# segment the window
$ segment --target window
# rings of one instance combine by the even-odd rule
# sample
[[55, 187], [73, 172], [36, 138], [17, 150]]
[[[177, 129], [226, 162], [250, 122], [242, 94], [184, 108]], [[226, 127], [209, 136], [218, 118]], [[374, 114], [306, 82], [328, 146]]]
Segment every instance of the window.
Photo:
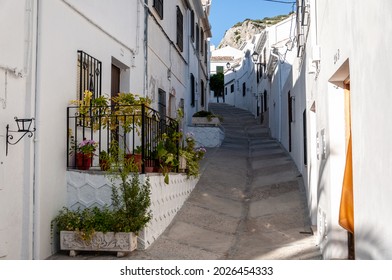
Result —
[[203, 56], [204, 42], [204, 33], [203, 28], [200, 28], [200, 38], [201, 36], [200, 41], [200, 52]]
[[153, 0], [153, 6], [160, 17], [162, 20], [163, 18], [163, 0]]
[[183, 50], [183, 15], [178, 5], [177, 7], [177, 45], [182, 52]]
[[204, 82], [205, 81], [201, 80], [201, 106], [204, 107], [205, 101], [205, 95]]
[[204, 61], [207, 66], [207, 61], [208, 63], [207, 58], [208, 54], [208, 50], [207, 39], [205, 42], [205, 52]]
[[231, 89], [231, 93], [234, 92], [234, 85], [233, 83], [230, 87]]
[[199, 49], [199, 45], [200, 43], [199, 40], [200, 42], [199, 37], [199, 26], [196, 22], [196, 48], [197, 52]]
[[192, 42], [194, 42], [195, 38], [195, 15], [193, 9], [191, 12], [191, 22], [190, 26], [191, 30], [190, 31]]
[[216, 66], [216, 73], [224, 73], [224, 67], [222, 66]]
[[102, 63], [98, 60], [84, 52], [80, 50], [78, 52], [78, 82], [77, 80], [78, 99], [81, 100], [83, 99], [83, 95], [85, 90], [90, 90], [93, 94], [93, 98], [101, 96], [101, 91], [102, 79], [101, 75], [102, 71]]
[[246, 83], [244, 82], [242, 87], [243, 95], [244, 97], [246, 94]]
[[163, 90], [159, 88], [158, 91], [158, 111], [160, 115], [160, 116], [163, 120], [166, 116], [166, 92]]
[[227, 87], [225, 87], [225, 95], [227, 95], [228, 89], [227, 91]]
[[193, 74], [192, 73], [190, 77], [191, 89], [191, 106], [194, 107], [195, 105], [195, 79]]

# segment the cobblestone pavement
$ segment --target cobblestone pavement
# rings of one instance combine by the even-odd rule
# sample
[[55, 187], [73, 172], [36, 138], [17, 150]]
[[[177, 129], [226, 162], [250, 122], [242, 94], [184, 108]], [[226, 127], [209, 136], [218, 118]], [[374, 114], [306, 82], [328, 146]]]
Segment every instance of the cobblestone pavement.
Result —
[[[146, 250], [133, 252], [121, 259], [163, 259], [167, 260], [174, 259], [239, 259], [268, 259], [272, 260], [307, 259], [323, 259], [311, 229], [306, 206], [306, 197], [301, 176], [292, 160], [276, 141], [270, 138], [266, 127], [261, 126], [249, 112], [224, 104], [211, 104], [210, 109], [224, 118], [223, 126], [225, 131], [225, 138], [221, 147], [207, 150], [208, 157], [204, 160], [202, 175], [196, 187], [184, 205], [165, 232]], [[115, 254], [103, 253], [81, 253], [75, 257], [69, 257], [66, 252], [59, 252], [48, 259], [116, 259]]]

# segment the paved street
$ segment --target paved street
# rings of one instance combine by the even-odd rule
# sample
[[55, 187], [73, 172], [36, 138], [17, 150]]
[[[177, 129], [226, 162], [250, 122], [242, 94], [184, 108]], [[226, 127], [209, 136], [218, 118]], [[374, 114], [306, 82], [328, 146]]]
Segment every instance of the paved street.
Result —
[[[269, 138], [267, 128], [262, 127], [249, 112], [223, 104], [211, 104], [211, 110], [224, 117], [225, 140], [220, 148], [209, 149], [208, 155], [203, 164], [203, 173], [195, 189], [171, 224], [156, 242], [146, 250], [131, 253], [124, 259], [321, 259], [321, 255], [316, 243], [315, 236], [311, 234], [310, 222], [307, 216], [305, 195], [301, 175], [288, 155], [275, 140]], [[74, 258], [70, 258], [64, 253], [58, 253], [50, 259], [116, 259], [115, 254], [92, 254], [82, 253]]]

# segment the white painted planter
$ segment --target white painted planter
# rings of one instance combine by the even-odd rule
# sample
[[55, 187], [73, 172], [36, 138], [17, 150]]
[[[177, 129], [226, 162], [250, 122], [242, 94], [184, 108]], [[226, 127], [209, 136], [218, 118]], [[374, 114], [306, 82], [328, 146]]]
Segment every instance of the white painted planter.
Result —
[[218, 117], [213, 117], [209, 119], [206, 117], [192, 117], [192, 124], [198, 126], [196, 125], [205, 126], [215, 126], [220, 125], [220, 121]]
[[137, 237], [134, 233], [120, 232], [109, 232], [105, 233], [101, 232], [95, 232], [90, 240], [83, 240], [79, 232], [75, 231], [60, 231], [60, 246], [61, 250], [70, 250], [70, 256], [75, 256], [78, 251], [94, 251], [117, 252], [117, 257], [121, 257], [132, 251], [134, 251], [137, 247]]

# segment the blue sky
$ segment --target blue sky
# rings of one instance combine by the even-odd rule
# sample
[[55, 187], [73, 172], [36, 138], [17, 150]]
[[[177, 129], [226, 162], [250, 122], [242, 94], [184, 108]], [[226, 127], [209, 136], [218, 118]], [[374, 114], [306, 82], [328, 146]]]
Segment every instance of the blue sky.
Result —
[[[258, 0], [212, 0], [211, 10], [209, 19], [212, 27], [212, 33], [211, 44], [217, 46], [223, 37], [226, 30], [233, 26], [233, 25], [246, 19], [262, 19], [265, 17], [270, 17], [283, 14], [287, 14], [292, 11], [292, 4], [288, 4], [276, 3], [268, 1]], [[293, 2], [289, 0], [282, 0], [284, 1]]]

